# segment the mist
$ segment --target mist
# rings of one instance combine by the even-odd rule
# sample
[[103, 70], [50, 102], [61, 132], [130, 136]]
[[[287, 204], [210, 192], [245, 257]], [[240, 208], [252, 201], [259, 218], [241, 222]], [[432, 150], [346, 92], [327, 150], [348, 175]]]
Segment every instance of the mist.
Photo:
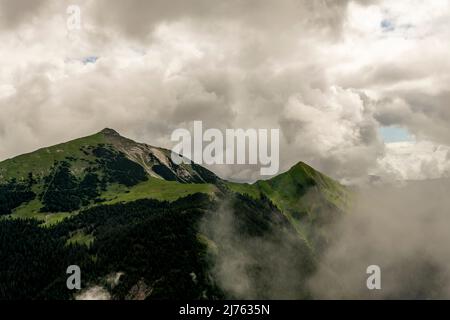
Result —
[[[380, 186], [361, 189], [354, 192], [351, 209], [339, 218], [316, 226], [312, 232], [322, 240], [321, 245], [312, 250], [291, 227], [284, 215], [275, 208], [259, 208], [251, 213], [242, 203], [227, 199], [223, 201], [219, 209], [204, 219], [201, 229], [213, 243], [210, 250], [213, 261], [212, 273], [218, 284], [227, 295], [240, 299], [439, 299], [450, 298], [450, 201], [448, 195], [450, 180], [441, 179], [407, 183], [402, 186]], [[381, 290], [369, 290], [366, 283], [369, 276], [366, 272], [371, 264], [381, 268]], [[248, 232], [248, 225], [259, 225], [264, 221], [270, 226], [259, 232]]]
[[[331, 243], [320, 258], [318, 270], [308, 281], [312, 296], [320, 299], [450, 299], [450, 200], [448, 196], [450, 181], [442, 179], [417, 182], [410, 182], [401, 187], [380, 187], [365, 189], [357, 193], [351, 210], [337, 224], [327, 227]], [[366, 285], [366, 280], [370, 276], [366, 271], [369, 265], [378, 265], [381, 269], [381, 290], [369, 290]]]
[[[204, 220], [201, 229], [214, 243], [210, 250], [213, 260], [212, 274], [226, 295], [238, 299], [303, 299], [308, 298], [308, 293], [305, 289], [307, 278], [313, 270], [313, 261], [308, 248], [303, 241], [289, 226], [283, 215], [276, 209], [267, 208], [253, 212], [246, 210], [247, 203], [235, 200], [225, 199], [217, 211], [207, 216]], [[254, 216], [257, 211], [258, 216]]]

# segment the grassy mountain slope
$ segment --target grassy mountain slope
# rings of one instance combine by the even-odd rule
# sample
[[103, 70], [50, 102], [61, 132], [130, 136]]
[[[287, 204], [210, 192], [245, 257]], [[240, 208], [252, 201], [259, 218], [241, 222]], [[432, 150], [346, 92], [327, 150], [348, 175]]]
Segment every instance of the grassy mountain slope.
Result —
[[40, 149], [31, 153], [24, 154], [11, 159], [0, 162], [0, 182], [4, 182], [14, 178], [20, 181], [26, 180], [30, 172], [37, 177], [43, 177], [50, 173], [52, 167], [55, 161], [63, 161], [69, 157], [74, 159], [72, 169], [73, 173], [78, 176], [82, 175], [83, 171], [89, 166], [89, 161], [93, 161], [95, 157], [91, 155], [83, 153], [83, 149], [90, 146], [95, 146], [106, 143], [106, 136], [102, 133], [98, 133], [91, 136], [81, 138], [68, 142], [45, 148]]
[[282, 210], [295, 214], [299, 214], [303, 213], [312, 214], [313, 206], [312, 201], [299, 201], [300, 199], [307, 200], [313, 198], [312, 193], [321, 197], [338, 208], [345, 209], [348, 198], [348, 193], [344, 187], [337, 182], [302, 162], [300, 162], [286, 172], [268, 180], [260, 180], [253, 184], [227, 182], [227, 184], [230, 189], [236, 192], [258, 198], [262, 194], [268, 197]]
[[258, 199], [262, 196], [266, 197], [272, 201], [290, 220], [302, 237], [308, 242], [317, 236], [317, 230], [322, 226], [333, 221], [337, 216], [346, 211], [350, 195], [347, 189], [337, 182], [302, 162], [299, 162], [288, 171], [268, 180], [260, 180], [253, 184], [241, 184], [228, 182], [227, 186], [235, 192], [249, 196]]
[[0, 200], [5, 199], [0, 207], [0, 215], [24, 218], [37, 218], [49, 224], [57, 222], [63, 218], [77, 213], [82, 209], [102, 203], [106, 204], [148, 198], [163, 200], [175, 200], [181, 197], [198, 192], [212, 194], [217, 188], [211, 183], [219, 180], [214, 174], [199, 166], [184, 164], [177, 166], [171, 161], [169, 150], [138, 143], [123, 137], [113, 130], [105, 129], [96, 134], [42, 149], [7, 160], [0, 163]]
[[[74, 263], [82, 267], [85, 281], [84, 290], [102, 286], [113, 299], [139, 299], [180, 298], [207, 299], [248, 297], [259, 298], [272, 298], [267, 288], [274, 285], [271, 274], [276, 271], [280, 281], [289, 287], [289, 291], [280, 291], [280, 298], [307, 298], [309, 294], [303, 281], [315, 268], [317, 251], [327, 240], [321, 228], [345, 211], [348, 198], [348, 191], [333, 180], [303, 163], [299, 163], [286, 172], [271, 179], [250, 184], [233, 183], [222, 180], [206, 169], [195, 164], [176, 165], [171, 160], [170, 151], [127, 139], [110, 129], [105, 129], [99, 133], [0, 162], [0, 283], [8, 288], [0, 293], [0, 298], [74, 298], [73, 292], [68, 292], [65, 286], [66, 273], [63, 267]], [[217, 263], [232, 261], [242, 255], [250, 258], [238, 268], [252, 285], [251, 293], [243, 293], [226, 287], [216, 277]], [[21, 275], [30, 263], [39, 264], [42, 268], [30, 272], [25, 280]], [[6, 286], [12, 281], [27, 283], [29, 290]], [[273, 259], [282, 261], [283, 272], [278, 271]], [[267, 253], [275, 248], [277, 259]], [[117, 285], [111, 282], [111, 277], [119, 279]], [[25, 256], [17, 253], [22, 251], [31, 253]], [[53, 257], [49, 262], [42, 257]]]
[[165, 180], [182, 182], [183, 183], [204, 183], [215, 182], [218, 178], [211, 172], [197, 165], [182, 164], [178, 166], [171, 162], [170, 157], [170, 150], [155, 147], [145, 144], [136, 142], [130, 139], [123, 137], [113, 130], [107, 128], [96, 134], [53, 146], [40, 149], [31, 153], [24, 154], [11, 159], [0, 162], [0, 184], [12, 179], [23, 181], [27, 179], [30, 172], [36, 177], [44, 177], [50, 173], [55, 162], [66, 161], [71, 162], [71, 171], [77, 177], [83, 176], [88, 168], [92, 166], [99, 156], [91, 151], [98, 147], [106, 147], [121, 153], [125, 155], [128, 159], [139, 164], [151, 176], [161, 178]]
[[0, 162], [0, 197], [6, 198], [4, 208], [0, 207], [0, 215], [5, 215], [15, 218], [36, 218], [48, 225], [60, 222], [64, 218], [78, 214], [81, 210], [101, 204], [111, 204], [133, 201], [146, 198], [172, 201], [198, 192], [213, 195], [224, 185], [230, 190], [239, 194], [245, 194], [255, 199], [259, 199], [263, 196], [268, 198], [281, 210], [296, 228], [301, 236], [308, 241], [314, 236], [315, 228], [332, 220], [336, 214], [345, 211], [348, 200], [348, 191], [333, 180], [301, 162], [293, 166], [290, 170], [271, 179], [259, 181], [253, 184], [223, 182], [211, 172], [197, 165], [184, 164], [177, 166], [171, 160], [169, 150], [135, 142], [120, 135], [112, 129], [105, 129], [96, 134], [42, 149]]

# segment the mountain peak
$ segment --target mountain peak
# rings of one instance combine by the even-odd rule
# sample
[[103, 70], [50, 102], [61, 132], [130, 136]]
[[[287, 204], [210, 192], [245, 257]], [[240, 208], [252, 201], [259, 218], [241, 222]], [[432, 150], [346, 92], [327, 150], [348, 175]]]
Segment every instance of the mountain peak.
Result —
[[299, 162], [292, 167], [295, 168], [303, 168], [305, 170], [312, 171], [310, 170], [314, 171], [318, 171], [316, 169], [307, 163], [302, 161]]
[[306, 167], [310, 168], [310, 166], [304, 162], [302, 161], [300, 161], [296, 163], [292, 168], [299, 167]]
[[110, 128], [106, 128], [99, 132], [102, 134], [108, 136], [120, 136], [120, 134], [116, 131], [113, 129]]

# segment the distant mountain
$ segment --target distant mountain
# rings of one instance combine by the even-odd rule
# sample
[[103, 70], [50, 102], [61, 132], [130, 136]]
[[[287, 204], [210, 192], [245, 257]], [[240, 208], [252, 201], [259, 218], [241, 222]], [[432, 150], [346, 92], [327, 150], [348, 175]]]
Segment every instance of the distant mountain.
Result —
[[[328, 240], [322, 227], [345, 212], [350, 192], [340, 184], [303, 163], [299, 163], [286, 172], [271, 179], [249, 184], [241, 184], [224, 181], [208, 170], [196, 164], [177, 165], [172, 162], [169, 150], [135, 142], [120, 135], [112, 129], [105, 129], [97, 134], [39, 150], [0, 162], [0, 288], [0, 299], [23, 299], [32, 298], [65, 299], [88, 296], [100, 290], [103, 296], [115, 299], [172, 298], [211, 299], [248, 297], [248, 294], [230, 289], [220, 281], [217, 266], [225, 255], [247, 248], [246, 243], [261, 242], [289, 253], [289, 262], [295, 270], [303, 270], [291, 282], [292, 288], [278, 297], [309, 297], [303, 279], [313, 268], [315, 257]], [[245, 255], [254, 256], [247, 275], [255, 286], [251, 297], [266, 298], [264, 284], [272, 264], [267, 262], [265, 255], [258, 253], [262, 248], [248, 250]], [[85, 282], [82, 293], [71, 292], [65, 286], [65, 268], [71, 264], [79, 265], [84, 271]], [[231, 224], [221, 225], [228, 214], [232, 215]], [[237, 235], [230, 238], [231, 231], [224, 237], [223, 230], [235, 230]], [[237, 246], [236, 238], [242, 239]]]

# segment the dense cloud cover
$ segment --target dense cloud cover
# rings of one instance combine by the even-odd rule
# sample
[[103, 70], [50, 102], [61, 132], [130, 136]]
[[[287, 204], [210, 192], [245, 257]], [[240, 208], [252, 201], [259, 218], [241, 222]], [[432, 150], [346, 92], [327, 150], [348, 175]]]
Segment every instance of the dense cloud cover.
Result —
[[[170, 136], [172, 129], [191, 126], [193, 120], [203, 120], [205, 127], [226, 128], [281, 128], [281, 170], [301, 160], [345, 182], [365, 181], [369, 175], [379, 175], [386, 179], [411, 179], [449, 176], [450, 114], [449, 102], [450, 58], [448, 45], [450, 9], [447, 0], [415, 1], [346, 1], [334, 0], [312, 1], [208, 1], [204, 0], [176, 1], [112, 1], [0, 0], [0, 40], [2, 44], [0, 79], [0, 160], [5, 158], [111, 127], [132, 138], [160, 146], [171, 147]], [[258, 167], [220, 166], [211, 168], [226, 178], [253, 180], [258, 178]], [[412, 140], [387, 145], [380, 134], [380, 127], [401, 126], [411, 135]], [[69, 4], [80, 5], [82, 29], [70, 31], [67, 27], [67, 8]]]
[[[450, 252], [448, 246], [450, 242], [448, 228], [450, 221], [449, 211], [450, 201], [447, 196], [450, 185], [450, 179], [436, 179], [427, 181], [413, 182], [401, 187], [369, 189], [358, 196], [350, 214], [345, 217], [327, 231], [331, 238], [330, 245], [321, 259], [320, 267], [316, 274], [309, 279], [309, 285], [315, 298], [333, 299], [448, 299], [450, 295]], [[366, 272], [367, 267], [373, 265], [380, 266], [381, 290], [367, 290], [366, 281], [369, 276]]]

